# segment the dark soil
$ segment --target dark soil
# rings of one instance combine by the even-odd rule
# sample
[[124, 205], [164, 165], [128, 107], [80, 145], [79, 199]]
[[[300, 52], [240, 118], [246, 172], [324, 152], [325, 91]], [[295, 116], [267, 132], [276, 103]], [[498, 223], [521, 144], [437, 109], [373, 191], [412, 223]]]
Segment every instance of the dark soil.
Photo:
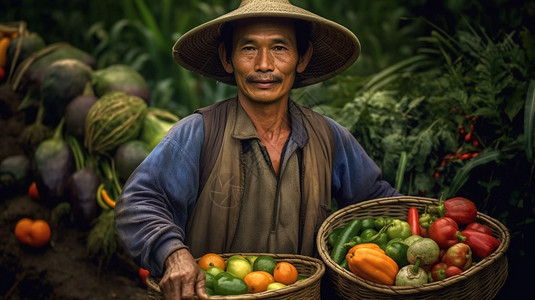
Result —
[[[147, 299], [147, 291], [138, 274], [138, 267], [127, 257], [115, 258], [107, 265], [99, 269], [98, 262], [88, 256], [86, 246], [87, 230], [82, 230], [67, 220], [52, 222], [52, 209], [31, 199], [23, 189], [0, 192], [0, 299], [67, 299], [71, 300], [106, 299]], [[19, 146], [18, 137], [26, 125], [34, 120], [35, 110], [29, 109], [20, 112], [16, 109], [22, 99], [21, 95], [13, 93], [3, 83], [0, 87], [0, 161], [11, 155], [24, 153], [23, 147]], [[45, 219], [52, 224], [52, 239], [50, 244], [41, 249], [36, 249], [20, 245], [14, 234], [15, 223], [22, 217]]]

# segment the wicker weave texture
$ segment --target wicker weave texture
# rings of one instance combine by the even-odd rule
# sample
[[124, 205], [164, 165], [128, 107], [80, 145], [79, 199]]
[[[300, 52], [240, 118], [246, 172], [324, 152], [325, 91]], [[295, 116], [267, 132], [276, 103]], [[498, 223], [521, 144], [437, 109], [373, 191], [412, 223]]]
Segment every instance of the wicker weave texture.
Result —
[[[228, 300], [270, 299], [280, 300], [293, 299], [297, 300], [308, 299], [321, 299], [320, 290], [321, 278], [325, 271], [325, 267], [322, 261], [318, 259], [300, 255], [259, 253], [229, 253], [220, 255], [225, 259], [237, 254], [244, 255], [268, 255], [274, 257], [277, 262], [284, 261], [291, 263], [297, 268], [299, 274], [309, 277], [306, 280], [300, 281], [281, 289], [267, 291], [255, 294], [249, 294], [226, 296], [218, 295], [210, 296], [209, 299], [220, 300]], [[150, 277], [147, 278], [148, 292], [148, 299], [155, 300], [164, 300], [160, 290], [156, 279]]]
[[505, 282], [508, 274], [508, 262], [505, 254], [510, 242], [510, 234], [506, 227], [498, 221], [482, 213], [478, 213], [476, 221], [489, 226], [501, 244], [491, 255], [480, 261], [461, 274], [438, 282], [425, 284], [417, 287], [407, 286], [388, 286], [374, 283], [359, 277], [337, 265], [330, 257], [330, 248], [327, 243], [329, 233], [334, 229], [345, 225], [355, 218], [376, 217], [392, 217], [406, 220], [408, 211], [411, 206], [415, 206], [422, 212], [427, 205], [438, 205], [438, 200], [429, 198], [401, 196], [397, 197], [383, 198], [366, 201], [343, 208], [330, 215], [320, 227], [316, 241], [320, 256], [326, 265], [328, 273], [337, 294], [344, 299], [478, 299], [493, 299]]

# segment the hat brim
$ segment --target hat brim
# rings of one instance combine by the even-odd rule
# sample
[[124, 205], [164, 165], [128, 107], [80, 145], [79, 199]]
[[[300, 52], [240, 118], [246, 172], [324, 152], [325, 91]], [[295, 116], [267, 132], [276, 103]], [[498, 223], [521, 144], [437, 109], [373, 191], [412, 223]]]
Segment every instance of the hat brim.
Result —
[[267, 0], [268, 7], [255, 7], [242, 6], [228, 13], [194, 28], [187, 32], [178, 39], [173, 47], [173, 57], [180, 65], [187, 69], [218, 81], [232, 85], [236, 85], [234, 75], [226, 72], [221, 63], [218, 52], [222, 24], [229, 22], [249, 18], [270, 17], [287, 18], [307, 21], [311, 24], [310, 33], [310, 39], [313, 46], [313, 54], [305, 70], [297, 74], [293, 87], [298, 88], [324, 81], [344, 71], [356, 61], [360, 54], [361, 47], [358, 39], [350, 30], [339, 24], [288, 3], [277, 3], [270, 8]]

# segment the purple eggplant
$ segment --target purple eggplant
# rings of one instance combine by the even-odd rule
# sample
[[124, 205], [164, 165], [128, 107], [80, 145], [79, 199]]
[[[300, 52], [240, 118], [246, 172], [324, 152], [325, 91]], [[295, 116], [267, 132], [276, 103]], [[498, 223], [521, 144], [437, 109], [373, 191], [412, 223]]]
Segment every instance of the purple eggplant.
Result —
[[67, 185], [67, 190], [69, 201], [71, 204], [74, 220], [80, 227], [86, 229], [90, 228], [91, 222], [98, 216], [99, 210], [96, 199], [98, 187], [101, 183], [101, 177], [91, 168], [86, 166], [72, 174]]
[[38, 146], [34, 154], [34, 159], [36, 175], [36, 182], [42, 201], [49, 206], [54, 206], [58, 203], [64, 201], [66, 196], [65, 192], [68, 181], [74, 170], [74, 158], [71, 149], [63, 139], [54, 137], [43, 141]]

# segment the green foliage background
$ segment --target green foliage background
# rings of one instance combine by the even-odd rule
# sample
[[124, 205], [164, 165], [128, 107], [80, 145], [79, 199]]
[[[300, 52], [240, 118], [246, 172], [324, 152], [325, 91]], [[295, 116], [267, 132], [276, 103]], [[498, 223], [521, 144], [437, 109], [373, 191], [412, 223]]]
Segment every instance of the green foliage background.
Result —
[[[362, 55], [356, 63], [341, 75], [320, 84], [293, 91], [292, 98], [331, 117], [349, 129], [383, 170], [385, 178], [405, 194], [438, 198], [459, 195], [475, 200], [479, 210], [499, 220], [509, 228], [512, 238], [508, 253], [511, 269], [507, 286], [501, 294], [511, 295], [530, 285], [527, 279], [515, 271], [529, 263], [533, 267], [533, 235], [535, 224], [534, 162], [535, 84], [535, 1], [505, 0], [447, 0], [439, 1], [417, 0], [338, 1], [315, 0], [294, 0], [293, 3], [344, 25], [356, 33], [362, 44]], [[94, 55], [100, 68], [123, 62], [139, 71], [150, 84], [152, 105], [170, 110], [181, 116], [191, 113], [194, 109], [234, 95], [234, 88], [193, 74], [179, 67], [172, 59], [171, 48], [178, 37], [195, 26], [237, 7], [240, 1], [197, 0], [179, 1], [166, 0], [68, 1], [7, 0], [0, 3], [0, 22], [25, 20], [29, 30], [40, 34], [48, 44], [60, 41], [66, 41]]]

